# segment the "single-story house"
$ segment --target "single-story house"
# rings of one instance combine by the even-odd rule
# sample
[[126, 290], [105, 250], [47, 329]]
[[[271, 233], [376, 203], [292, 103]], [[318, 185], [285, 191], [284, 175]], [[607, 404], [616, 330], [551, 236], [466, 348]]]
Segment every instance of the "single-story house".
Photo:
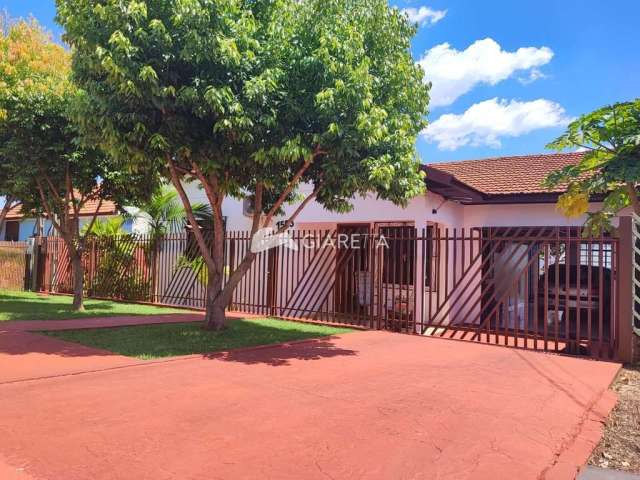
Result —
[[[613, 235], [585, 241], [579, 230], [586, 218], [567, 218], [555, 208], [561, 188], [551, 192], [540, 185], [549, 172], [579, 162], [582, 152], [501, 157], [425, 165], [427, 193], [411, 200], [405, 209], [375, 197], [355, 198], [353, 211], [341, 214], [327, 211], [320, 205], [312, 201], [297, 218], [291, 235], [300, 248], [308, 242], [303, 238], [330, 232], [370, 238], [383, 235], [387, 240], [385, 249], [353, 244], [333, 245], [333, 249], [313, 248], [311, 253], [291, 253], [279, 247], [256, 262], [235, 294], [235, 308], [263, 313], [268, 305], [276, 315], [330, 319], [349, 323], [395, 329], [427, 334], [444, 334], [442, 330], [469, 331], [471, 336], [485, 336], [497, 342], [533, 342], [534, 347], [558, 349], [586, 349], [601, 355], [612, 353], [615, 344], [618, 244]], [[230, 237], [227, 262], [232, 270], [248, 244], [236, 232], [249, 230], [251, 219], [249, 202], [229, 199], [222, 205]], [[205, 202], [204, 192], [195, 185], [187, 185], [188, 196], [195, 202]], [[253, 289], [258, 282], [268, 288]], [[291, 213], [296, 205], [289, 205], [286, 210]], [[311, 189], [303, 185], [302, 193]], [[286, 214], [274, 221], [287, 219]]]
[[[541, 186], [541, 182], [549, 172], [578, 162], [584, 153], [574, 152], [488, 158], [477, 160], [425, 164], [427, 193], [411, 200], [406, 208], [401, 208], [387, 201], [376, 199], [374, 195], [354, 199], [352, 212], [346, 213], [334, 213], [326, 210], [316, 202], [311, 202], [295, 220], [295, 229], [330, 228], [349, 223], [368, 224], [372, 227], [390, 222], [411, 225], [419, 229], [434, 225], [446, 228], [533, 226], [581, 226], [586, 218], [567, 218], [556, 209], [555, 203], [562, 190], [549, 191]], [[227, 231], [249, 230], [251, 223], [251, 215], [246, 201], [227, 199], [223, 205], [223, 212], [227, 220]], [[206, 203], [205, 193], [195, 182], [186, 186], [187, 194], [192, 201]], [[287, 215], [293, 211], [297, 205], [289, 205], [286, 209]], [[312, 188], [306, 185], [301, 188], [303, 194]], [[283, 220], [287, 218], [286, 214], [275, 220]]]
[[[488, 226], [578, 226], [583, 224], [584, 218], [567, 218], [557, 211], [555, 203], [561, 190], [549, 191], [541, 186], [541, 182], [549, 172], [579, 161], [583, 153], [575, 152], [502, 157], [474, 160], [427, 164], [423, 166], [426, 176], [427, 193], [412, 200], [406, 208], [395, 206], [390, 202], [376, 199], [374, 195], [354, 199], [354, 210], [344, 214], [329, 212], [315, 202], [311, 202], [296, 219], [295, 229], [329, 228], [348, 223], [369, 224], [373, 226], [380, 223], [397, 222], [412, 225], [419, 229], [432, 225], [438, 225], [444, 228], [454, 228]], [[251, 216], [246, 203], [228, 198], [223, 205], [223, 212], [227, 219], [227, 231], [249, 230], [251, 223]], [[206, 202], [206, 195], [195, 183], [187, 185], [188, 196], [194, 202]], [[290, 214], [297, 205], [289, 205], [285, 210]], [[312, 187], [304, 186], [300, 189], [303, 194]], [[285, 214], [275, 221], [286, 219]]]

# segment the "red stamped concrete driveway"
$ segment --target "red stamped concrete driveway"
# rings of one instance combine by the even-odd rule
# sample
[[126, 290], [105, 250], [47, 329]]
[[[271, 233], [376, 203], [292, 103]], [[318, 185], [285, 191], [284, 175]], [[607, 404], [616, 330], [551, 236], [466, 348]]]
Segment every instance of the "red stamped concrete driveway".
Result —
[[158, 362], [141, 362], [18, 331], [8, 331], [0, 336], [0, 478], [40, 480], [121, 479], [125, 480], [300, 479], [572, 479], [600, 436], [601, 423], [616, 399], [608, 389], [619, 365], [476, 344], [380, 332], [356, 332], [339, 337], [289, 345]]

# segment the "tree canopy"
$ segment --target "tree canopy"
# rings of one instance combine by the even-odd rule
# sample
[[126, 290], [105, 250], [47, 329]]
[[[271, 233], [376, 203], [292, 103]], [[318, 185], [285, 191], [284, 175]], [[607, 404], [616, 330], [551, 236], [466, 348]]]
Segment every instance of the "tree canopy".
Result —
[[[640, 203], [638, 199], [637, 186], [640, 181], [640, 98], [631, 101], [605, 106], [587, 114], [581, 116], [570, 124], [565, 133], [546, 147], [558, 150], [580, 148], [586, 150], [582, 160], [577, 165], [571, 165], [550, 174], [545, 181], [548, 188], [566, 184], [567, 192], [559, 197], [558, 206], [567, 216], [580, 216], [587, 214], [587, 232], [597, 234], [603, 230], [611, 230], [611, 219], [621, 210], [627, 207], [632, 207], [636, 214], [640, 215]], [[589, 201], [596, 194], [603, 198], [602, 207], [596, 211], [588, 212]]]
[[[222, 268], [222, 244], [215, 244], [211, 255], [181, 185], [182, 180], [197, 179], [205, 189], [214, 217], [214, 240], [223, 237], [221, 203], [228, 196], [254, 196], [256, 207], [252, 231], [269, 224], [284, 202], [293, 200], [300, 183], [312, 184], [312, 193], [303, 200], [293, 217], [313, 198], [329, 210], [349, 211], [353, 195], [372, 193], [401, 205], [425, 189], [415, 150], [415, 139], [426, 124], [428, 88], [423, 82], [423, 72], [410, 55], [410, 40], [416, 30], [399, 10], [389, 7], [386, 0], [212, 0], [96, 2], [89, 0], [58, 0], [58, 19], [66, 29], [66, 39], [73, 47], [73, 77], [86, 93], [78, 117], [83, 133], [133, 172], [159, 172], [173, 182], [183, 202], [203, 257], [211, 273], [210, 286], [220, 284]], [[253, 259], [249, 254], [229, 283], [231, 289]]]
[[80, 211], [92, 200], [97, 207], [91, 212], [94, 222], [103, 200], [135, 196], [137, 192], [135, 177], [123, 175], [100, 149], [83, 141], [72, 118], [83, 93], [70, 81], [71, 54], [58, 44], [35, 22], [18, 21], [9, 25], [3, 32], [0, 65], [2, 87], [0, 93], [0, 186], [9, 194], [21, 200], [24, 211], [46, 215], [66, 245], [74, 266], [76, 296], [73, 303], [76, 308], [82, 308], [82, 268], [80, 260], [83, 248], [84, 235], [80, 232]]
[[[14, 21], [5, 14], [0, 13], [0, 122], [7, 119], [7, 108], [20, 99], [53, 89], [63, 91], [69, 86], [67, 77], [70, 65], [70, 57], [62, 47], [53, 43], [35, 21]], [[15, 184], [15, 180], [8, 165], [0, 160], [0, 196], [4, 197], [4, 203], [0, 215], [0, 228], [9, 209], [20, 204], [21, 200], [19, 197], [21, 186]]]

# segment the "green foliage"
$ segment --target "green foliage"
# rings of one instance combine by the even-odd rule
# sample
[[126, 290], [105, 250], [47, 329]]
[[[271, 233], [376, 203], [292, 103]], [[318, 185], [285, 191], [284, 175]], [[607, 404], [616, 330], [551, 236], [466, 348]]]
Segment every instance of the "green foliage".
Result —
[[[544, 182], [547, 187], [552, 188], [562, 185], [566, 186], [568, 192], [560, 197], [559, 208], [565, 213], [572, 216], [588, 215], [586, 226], [587, 233], [598, 234], [603, 230], [611, 230], [611, 219], [623, 209], [632, 206], [638, 215], [640, 211], [636, 187], [640, 180], [640, 98], [630, 101], [606, 106], [584, 115], [571, 123], [564, 134], [546, 146], [556, 150], [582, 148], [587, 151], [579, 163], [551, 173]], [[602, 206], [597, 212], [587, 212], [588, 204], [585, 199], [594, 195], [600, 195], [604, 198]]]
[[[159, 238], [168, 234], [174, 234], [183, 232], [187, 223], [185, 210], [179, 199], [175, 190], [170, 186], [163, 184], [156, 190], [152, 194], [146, 201], [138, 204], [137, 207], [129, 209], [126, 215], [129, 218], [142, 221], [148, 226], [150, 236], [154, 238]], [[192, 208], [196, 217], [206, 222], [210, 217], [210, 208], [202, 204], [194, 203]]]
[[126, 235], [126, 232], [123, 227], [124, 223], [124, 218], [119, 216], [115, 216], [103, 220], [98, 218], [89, 231], [90, 224], [85, 224], [81, 230], [81, 234], [85, 236], [90, 235], [99, 238], [105, 238]]
[[[10, 193], [24, 202], [26, 210], [45, 211], [44, 205], [38, 187], [42, 185], [49, 209], [63, 221], [74, 208], [80, 208], [82, 203], [91, 197], [111, 198], [111, 166], [107, 158], [96, 148], [82, 145], [70, 116], [74, 103], [80, 94], [68, 80], [70, 72], [70, 55], [60, 46], [55, 44], [34, 20], [30, 23], [20, 22], [11, 25], [6, 31], [0, 43], [0, 82], [4, 88], [0, 88], [0, 183], [4, 191]], [[75, 191], [74, 196], [65, 198], [71, 190]]]
[[410, 56], [410, 41], [415, 29], [397, 9], [390, 8], [385, 0], [190, 0], [163, 2], [152, 0], [96, 2], [92, 0], [57, 0], [58, 18], [67, 31], [66, 39], [73, 47], [73, 77], [85, 92], [76, 114], [84, 134], [124, 165], [133, 174], [163, 175], [169, 158], [189, 173], [192, 161], [197, 163], [205, 175], [217, 177], [216, 187], [224, 195], [242, 196], [253, 193], [257, 183], [264, 183], [268, 194], [276, 198], [305, 160], [315, 152], [321, 152], [301, 180], [321, 187], [316, 199], [330, 210], [348, 211], [353, 195], [374, 191], [381, 197], [402, 205], [425, 188], [414, 147], [417, 134], [425, 127], [429, 89], [423, 82], [423, 73]]
[[117, 221], [106, 221], [97, 231], [92, 229], [92, 236], [86, 250], [86, 255], [95, 255], [96, 270], [90, 282], [87, 282], [89, 295], [98, 297], [140, 301], [149, 299], [151, 281], [138, 264], [140, 253], [148, 266], [148, 252], [143, 249], [133, 236], [124, 234], [113, 236], [113, 230], [117, 228], [122, 230]]
[[[83, 141], [73, 120], [85, 94], [70, 82], [71, 55], [61, 46], [55, 43], [47, 32], [34, 20], [13, 22], [3, 18], [4, 27], [0, 39], [0, 193], [10, 194], [26, 203], [24, 209], [42, 212], [46, 209], [37, 186], [39, 182], [44, 188], [45, 198], [51, 211], [62, 220], [87, 200], [101, 198], [122, 202], [145, 195], [154, 185], [154, 176], [140, 175], [124, 174], [95, 145]], [[69, 195], [70, 188], [74, 191], [74, 196]]]

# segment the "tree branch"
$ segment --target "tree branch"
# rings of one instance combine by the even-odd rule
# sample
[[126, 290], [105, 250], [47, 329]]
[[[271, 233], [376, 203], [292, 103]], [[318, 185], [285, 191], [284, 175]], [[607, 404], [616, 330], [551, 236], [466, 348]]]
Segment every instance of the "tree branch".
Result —
[[314, 199], [317, 195], [322, 185], [318, 184], [314, 190], [303, 200], [293, 213], [278, 230], [277, 233], [281, 233], [283, 232], [292, 225], [295, 219], [302, 211], [310, 201]]
[[[75, 194], [68, 166], [67, 167], [65, 177], [66, 197], [68, 197], [71, 204], [75, 217], [79, 217], [79, 210], [78, 206], [76, 202]], [[82, 197], [81, 200], [82, 203]]]
[[605, 150], [606, 150], [610, 153], [615, 154], [616, 152], [615, 150], [610, 148], [603, 144], [594, 140], [589, 134], [585, 132], [584, 134], [592, 143]]
[[[220, 195], [219, 196], [217, 177], [212, 175], [210, 179], [207, 178], [197, 164], [197, 163], [192, 160], [190, 160], [193, 169], [198, 179], [203, 186], [207, 197], [213, 209], [218, 204]], [[210, 180], [215, 183], [215, 187], [210, 184]]]
[[213, 270], [217, 269], [216, 263], [210, 252], [205, 239], [200, 228], [200, 226], [197, 222], [192, 209], [190, 201], [187, 196], [181, 183], [173, 161], [167, 153], [166, 158], [167, 164], [170, 174], [171, 180], [182, 201], [187, 218], [192, 228], [194, 236], [199, 247], [202, 255], [208, 267]]
[[326, 153], [317, 146], [316, 147], [313, 154], [306, 160], [302, 166], [294, 176], [272, 207], [266, 216], [264, 221], [263, 226], [267, 226], [277, 211], [289, 195], [294, 189], [304, 174], [311, 165], [316, 157]]
[[638, 193], [637, 193], [635, 184], [632, 182], [627, 182], [626, 185], [633, 209], [636, 215], [640, 215], [640, 201], [638, 197]]
[[57, 221], [44, 192], [44, 189], [40, 180], [38, 179], [36, 183], [38, 187], [38, 191], [44, 208], [55, 229], [56, 229], [67, 244], [67, 246], [75, 252], [75, 247], [73, 246], [73, 242], [69, 239], [68, 234], [61, 226], [59, 222]]
[[251, 234], [251, 239], [255, 234], [260, 226], [260, 221], [262, 214], [263, 199], [264, 185], [261, 181], [256, 184], [256, 189], [254, 199], [254, 212], [252, 221]]
[[92, 218], [89, 224], [85, 234], [84, 237], [85, 238], [89, 235], [95, 223], [99, 213], [101, 207], [103, 203], [103, 199], [102, 196], [99, 200], [98, 204], [94, 213], [93, 212]]

